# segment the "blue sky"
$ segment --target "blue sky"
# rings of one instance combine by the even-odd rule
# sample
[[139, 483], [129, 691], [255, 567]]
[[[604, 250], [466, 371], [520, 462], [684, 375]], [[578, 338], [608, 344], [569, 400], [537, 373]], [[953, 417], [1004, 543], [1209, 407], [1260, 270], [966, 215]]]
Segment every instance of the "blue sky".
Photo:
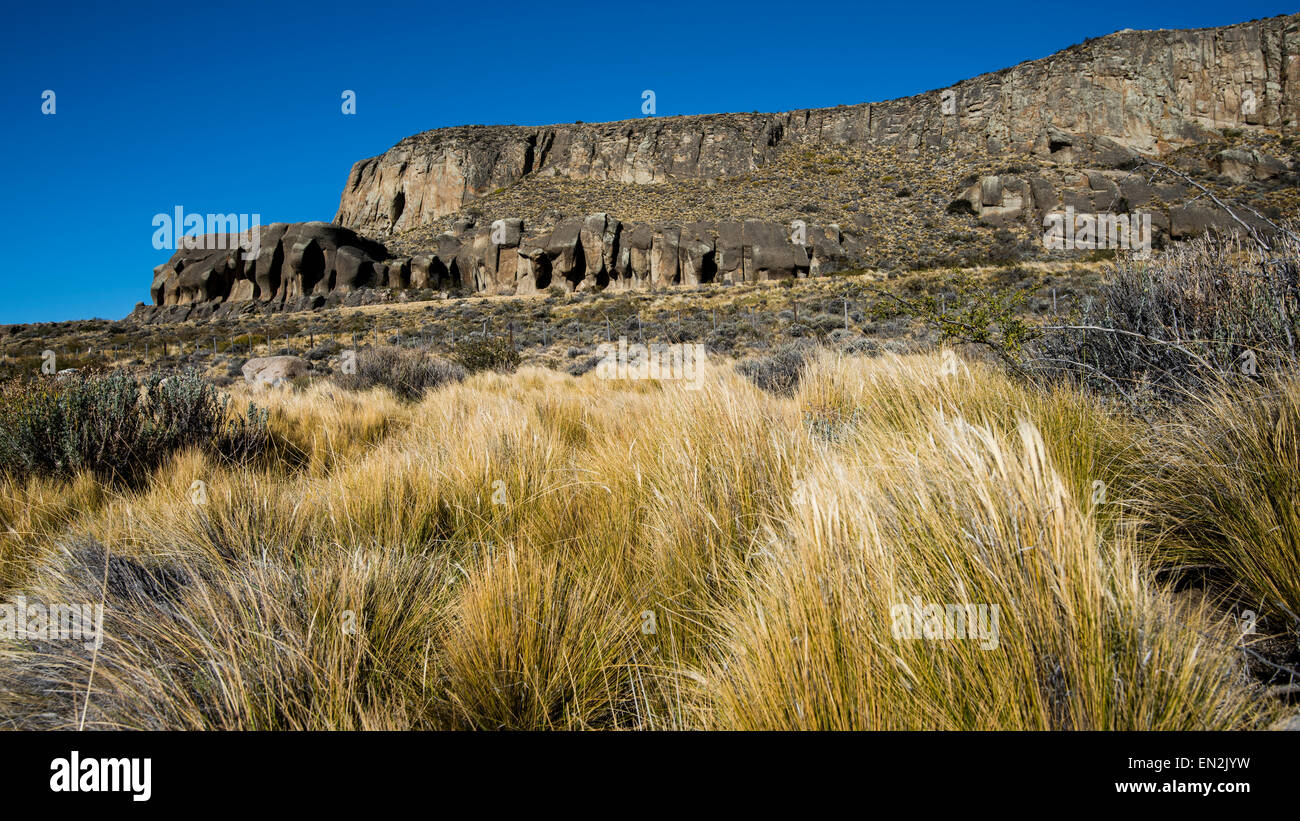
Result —
[[[640, 6], [603, 2], [369, 2], [83, 3], [48, 1], [9, 6], [0, 58], [0, 102], [6, 178], [0, 194], [0, 228], [7, 237], [0, 269], [0, 323], [122, 317], [147, 296], [153, 268], [172, 254], [153, 247], [153, 215], [172, 212], [261, 214], [261, 222], [333, 219], [350, 165], [420, 130], [467, 123], [536, 125], [581, 120], [592, 122], [641, 117], [642, 90], [655, 90], [659, 116], [727, 111], [775, 111], [882, 100], [938, 88], [1124, 28], [1191, 28], [1221, 25], [1295, 11], [1280, 2], [1092, 3], [775, 3], [660, 0]], [[341, 94], [350, 88], [358, 96], [355, 116], [343, 116]], [[55, 114], [42, 114], [42, 92], [55, 91]]]

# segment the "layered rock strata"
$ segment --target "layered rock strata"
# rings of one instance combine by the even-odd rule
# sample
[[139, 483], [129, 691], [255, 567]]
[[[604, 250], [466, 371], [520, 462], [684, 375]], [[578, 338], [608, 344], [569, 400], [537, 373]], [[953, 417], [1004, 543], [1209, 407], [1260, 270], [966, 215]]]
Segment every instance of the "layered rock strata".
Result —
[[1025, 153], [1067, 162], [1081, 134], [1124, 150], [1155, 156], [1211, 138], [1224, 128], [1263, 128], [1294, 136], [1300, 132], [1300, 14], [1222, 27], [1197, 30], [1124, 31], [1092, 40], [1047, 57], [957, 83], [950, 88], [890, 101], [770, 114], [718, 114], [537, 127], [471, 126], [437, 129], [404, 139], [384, 154], [356, 162], [347, 178], [335, 222], [374, 236], [400, 233], [456, 211], [473, 200], [532, 175], [649, 184], [671, 180], [731, 177], [759, 170], [782, 144], [820, 145], [855, 144], [895, 146], [915, 150], [948, 146], [969, 154]]

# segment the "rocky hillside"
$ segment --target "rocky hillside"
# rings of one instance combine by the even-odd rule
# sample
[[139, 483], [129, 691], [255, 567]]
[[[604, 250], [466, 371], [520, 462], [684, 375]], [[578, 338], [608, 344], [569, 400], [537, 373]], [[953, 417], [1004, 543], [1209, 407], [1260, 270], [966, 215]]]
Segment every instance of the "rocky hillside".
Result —
[[1206, 195], [1249, 205], [1237, 214], [1252, 223], [1297, 214], [1297, 157], [1300, 153], [1300, 14], [1218, 28], [1190, 31], [1120, 32], [944, 89], [893, 101], [771, 114], [724, 114], [540, 127], [466, 126], [424, 132], [352, 167], [333, 225], [271, 226], [256, 257], [182, 251], [154, 272], [153, 301], [169, 320], [186, 318], [197, 304], [226, 313], [337, 304], [372, 289], [437, 289], [468, 292], [526, 293], [557, 285], [569, 290], [762, 281], [856, 268], [916, 268], [1061, 256], [1042, 243], [1044, 215], [1061, 211], [1150, 214], [1156, 244], [1238, 224]]

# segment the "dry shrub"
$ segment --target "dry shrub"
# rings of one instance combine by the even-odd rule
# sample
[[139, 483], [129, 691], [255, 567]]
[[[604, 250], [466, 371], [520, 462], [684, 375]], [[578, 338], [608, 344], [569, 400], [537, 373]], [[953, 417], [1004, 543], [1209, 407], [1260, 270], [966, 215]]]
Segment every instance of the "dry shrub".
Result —
[[336, 374], [335, 379], [342, 387], [352, 390], [367, 390], [377, 387], [387, 388], [402, 400], [419, 400], [427, 391], [460, 381], [466, 377], [465, 369], [451, 362], [427, 355], [423, 351], [392, 346], [362, 348], [357, 354], [355, 372]]
[[1131, 397], [1182, 401], [1192, 392], [1214, 386], [1225, 377], [1235, 378], [1294, 368], [1300, 334], [1300, 242], [1280, 234], [1275, 250], [1266, 252], [1233, 236], [1211, 235], [1167, 249], [1148, 260], [1117, 256], [1112, 276], [1089, 306], [1061, 323], [1070, 327], [1052, 331], [1042, 339], [1036, 364], [1049, 372], [1071, 374], [1087, 387], [1102, 393], [1122, 392]]

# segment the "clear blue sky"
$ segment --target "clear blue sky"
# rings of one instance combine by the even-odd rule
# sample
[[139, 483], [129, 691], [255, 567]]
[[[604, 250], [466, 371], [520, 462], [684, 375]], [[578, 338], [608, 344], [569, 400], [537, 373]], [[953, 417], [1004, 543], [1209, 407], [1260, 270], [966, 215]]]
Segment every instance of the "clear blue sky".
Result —
[[[0, 323], [125, 316], [137, 301], [147, 301], [152, 269], [172, 254], [152, 247], [153, 216], [181, 206], [188, 213], [258, 213], [263, 222], [333, 219], [350, 165], [424, 129], [467, 123], [535, 125], [580, 120], [592, 122], [641, 117], [642, 90], [655, 90], [659, 116], [727, 111], [775, 111], [882, 100], [935, 89], [1124, 28], [1188, 28], [1221, 25], [1295, 11], [1282, 2], [1077, 3], [780, 3], [659, 0], [643, 4], [599, 2], [370, 2], [76, 3], [46, 1], [8, 5], [0, 54], [5, 178], [0, 195], [0, 230], [5, 238], [0, 269]], [[356, 116], [340, 113], [345, 88], [357, 92]], [[56, 92], [56, 114], [42, 115], [42, 94], [47, 88]]]

